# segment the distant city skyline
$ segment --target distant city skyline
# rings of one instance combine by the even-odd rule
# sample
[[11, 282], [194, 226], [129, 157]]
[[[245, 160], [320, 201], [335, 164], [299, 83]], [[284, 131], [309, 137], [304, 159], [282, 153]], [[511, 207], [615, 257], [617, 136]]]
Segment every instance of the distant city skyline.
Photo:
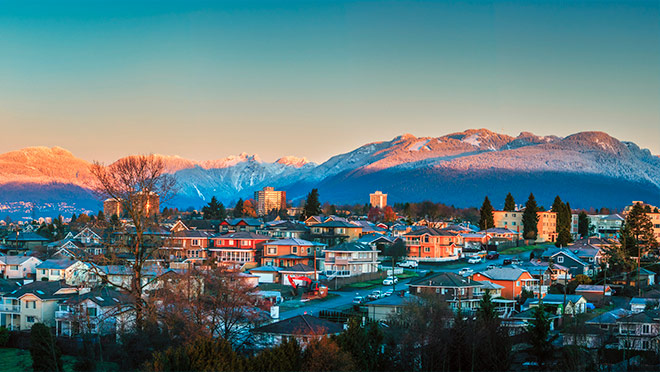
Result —
[[61, 146], [82, 159], [109, 162], [133, 153], [156, 153], [196, 160], [216, 159], [245, 152], [258, 155], [266, 162], [291, 154], [319, 163], [370, 142], [386, 141], [404, 133], [433, 137], [480, 127], [516, 137], [521, 131], [562, 136], [583, 131], [603, 131], [623, 141], [632, 141], [658, 155], [660, 148], [660, 4], [656, 1], [495, 2], [477, 1], [449, 4], [422, 1], [373, 3], [340, 1], [176, 2], [99, 1], [23, 2], [1, 1], [0, 46], [4, 53], [0, 61], [0, 153], [31, 146]]

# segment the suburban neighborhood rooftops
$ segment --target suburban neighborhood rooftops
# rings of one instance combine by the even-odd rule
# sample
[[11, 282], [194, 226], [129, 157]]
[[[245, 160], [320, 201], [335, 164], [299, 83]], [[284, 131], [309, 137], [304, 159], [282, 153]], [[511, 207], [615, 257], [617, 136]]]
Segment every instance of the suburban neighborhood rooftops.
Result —
[[641, 312], [631, 314], [627, 316], [622, 317], [616, 320], [617, 323], [657, 323], [660, 319], [660, 310], [646, 310]]
[[611, 286], [606, 286], [606, 288], [605, 289], [603, 285], [591, 285], [581, 284], [575, 289], [576, 293], [577, 291], [586, 292], [590, 292], [603, 293], [604, 290], [611, 290]]
[[440, 236], [454, 236], [458, 235], [456, 232], [443, 230], [434, 228], [432, 227], [424, 227], [424, 228], [417, 230], [412, 231], [408, 233], [404, 234], [404, 236], [419, 236], [423, 235]]
[[48, 299], [67, 298], [77, 293], [76, 288], [68, 285], [62, 281], [36, 281], [22, 286], [9, 293], [5, 294], [5, 297], [15, 298], [19, 298], [28, 294], [33, 295], [41, 299]]
[[35, 257], [31, 256], [26, 256], [20, 255], [22, 256], [0, 256], [0, 265], [4, 264], [5, 265], [20, 265], [27, 261], [31, 259], [36, 259]]
[[334, 221], [329, 221], [317, 224], [312, 226], [312, 227], [316, 227], [341, 228], [361, 228], [363, 227], [349, 222], [332, 220]]
[[269, 236], [262, 235], [252, 232], [242, 231], [237, 232], [232, 232], [224, 234], [217, 234], [212, 236], [213, 238], [228, 239], [243, 239], [264, 240], [269, 240], [273, 239]]
[[280, 272], [302, 272], [309, 273], [314, 272], [314, 268], [308, 265], [302, 264], [301, 265], [300, 263], [293, 266], [285, 268], [281, 268]]
[[629, 310], [618, 308], [602, 314], [585, 322], [587, 324], [615, 324], [617, 320], [633, 313]]

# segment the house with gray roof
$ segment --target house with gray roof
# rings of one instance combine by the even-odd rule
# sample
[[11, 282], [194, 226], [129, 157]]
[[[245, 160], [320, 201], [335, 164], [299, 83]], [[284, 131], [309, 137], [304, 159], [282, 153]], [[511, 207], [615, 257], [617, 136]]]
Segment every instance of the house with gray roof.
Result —
[[23, 285], [9, 293], [5, 293], [0, 299], [0, 324], [11, 330], [29, 330], [33, 324], [40, 322], [52, 327], [55, 327], [55, 312], [57, 309], [58, 303], [78, 294], [78, 288], [68, 285], [63, 281], [42, 282], [38, 281]]
[[7, 279], [14, 279], [35, 278], [36, 267], [43, 262], [34, 256], [0, 256], [0, 277]]
[[36, 267], [36, 280], [41, 281], [57, 281], [64, 280], [71, 285], [79, 285], [83, 283], [86, 283], [89, 278], [89, 265], [78, 260], [72, 259], [49, 259], [44, 261]]
[[57, 335], [71, 337], [83, 333], [103, 335], [114, 334], [125, 325], [132, 315], [130, 311], [131, 299], [129, 295], [108, 287], [103, 287], [91, 291], [74, 295], [59, 303], [55, 315]]
[[378, 272], [378, 259], [379, 251], [370, 245], [358, 242], [347, 242], [331, 247], [327, 247], [323, 250], [324, 256], [323, 265], [323, 269], [328, 277], [347, 277]]

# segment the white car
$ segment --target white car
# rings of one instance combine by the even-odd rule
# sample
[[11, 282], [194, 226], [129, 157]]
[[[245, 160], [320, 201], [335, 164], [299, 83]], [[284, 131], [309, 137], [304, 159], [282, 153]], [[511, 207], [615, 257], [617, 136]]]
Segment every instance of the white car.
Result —
[[467, 261], [468, 263], [473, 264], [477, 264], [481, 262], [481, 258], [477, 256], [473, 257], [470, 257]]
[[398, 263], [397, 262], [397, 266], [405, 268], [414, 268], [418, 267], [418, 262], [413, 260], [406, 260], [406, 261]]
[[383, 280], [383, 285], [388, 286], [392, 285], [396, 283], [398, 283], [398, 278], [392, 276], [388, 276], [387, 278]]
[[392, 295], [393, 293], [393, 292], [391, 289], [386, 291], [382, 294], [382, 297], [388, 297]]
[[473, 270], [469, 268], [462, 268], [464, 269], [459, 270], [458, 274], [464, 276], [468, 276], [472, 274], [473, 272]]

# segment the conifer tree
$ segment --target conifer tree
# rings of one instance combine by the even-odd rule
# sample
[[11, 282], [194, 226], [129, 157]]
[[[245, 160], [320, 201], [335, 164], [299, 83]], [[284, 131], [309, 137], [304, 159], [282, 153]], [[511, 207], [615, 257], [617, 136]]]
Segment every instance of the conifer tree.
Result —
[[309, 218], [309, 217], [321, 214], [321, 205], [319, 200], [319, 196], [318, 189], [314, 188], [307, 196], [305, 204], [303, 210], [303, 216], [302, 214], [303, 219]]
[[588, 238], [589, 236], [589, 219], [587, 214], [583, 211], [581, 211], [578, 215], [578, 234], [583, 238]]
[[526, 239], [536, 239], [538, 234], [538, 223], [539, 219], [537, 213], [539, 210], [533, 193], [530, 193], [528, 200], [525, 205], [525, 210], [523, 214], [522, 220], [523, 224], [523, 237]]
[[511, 193], [509, 192], [506, 197], [503, 210], [506, 211], [515, 211], [516, 206], [515, 205], [515, 201]]
[[203, 218], [209, 220], [223, 220], [226, 216], [226, 212], [225, 208], [223, 204], [219, 202], [214, 195], [211, 200], [207, 205], [202, 208]]
[[61, 352], [57, 346], [54, 338], [49, 328], [43, 323], [36, 323], [31, 327], [30, 336], [30, 352], [33, 364], [33, 369], [35, 372], [44, 371], [63, 371], [63, 364], [61, 358]]
[[490, 202], [488, 197], [486, 196], [482, 205], [480, 212], [479, 229], [484, 230], [495, 227], [494, 220], [493, 212], [493, 208]]
[[243, 209], [244, 209], [243, 205], [244, 203], [242, 198], [240, 198], [236, 204], [234, 208], [232, 213], [233, 217], [238, 218], [243, 217]]

